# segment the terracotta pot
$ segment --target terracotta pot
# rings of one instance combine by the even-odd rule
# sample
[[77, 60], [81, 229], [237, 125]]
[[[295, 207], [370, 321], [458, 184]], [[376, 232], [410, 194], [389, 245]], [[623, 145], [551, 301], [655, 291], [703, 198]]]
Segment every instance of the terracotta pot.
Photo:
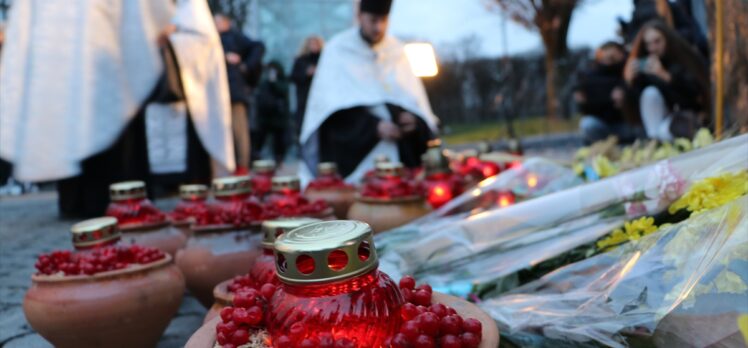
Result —
[[169, 254], [173, 257], [177, 251], [186, 245], [187, 237], [167, 221], [159, 223], [135, 226], [130, 226], [121, 228], [122, 235], [121, 240], [124, 245], [138, 244], [144, 246], [153, 247]]
[[[434, 293], [432, 300], [435, 303], [442, 303], [455, 309], [459, 314], [465, 318], [474, 318], [481, 321], [483, 327], [482, 336], [482, 341], [479, 348], [494, 348], [499, 347], [499, 331], [493, 319], [475, 305], [464, 300], [451, 296], [439, 293]], [[203, 325], [199, 330], [195, 332], [185, 346], [187, 348], [213, 348], [215, 343], [215, 330], [216, 326], [221, 319], [216, 316]]]
[[350, 207], [355, 202], [356, 192], [355, 188], [351, 187], [343, 187], [339, 188], [331, 188], [323, 189], [307, 188], [304, 195], [311, 200], [324, 200], [333, 207], [335, 216], [339, 219], [346, 219]]
[[77, 276], [61, 277], [42, 275], [32, 275], [32, 285], [25, 296], [23, 306], [26, 319], [37, 332], [56, 347], [155, 347], [161, 336], [180, 306], [185, 288], [184, 278], [178, 268], [173, 264], [171, 256], [166, 255], [166, 259], [146, 265], [135, 265], [126, 269], [96, 274], [91, 276]]
[[229, 228], [207, 229], [193, 228], [193, 235], [188, 241], [186, 247], [178, 252], [176, 258], [176, 263], [185, 275], [187, 287], [207, 309], [213, 302], [213, 288], [222, 281], [230, 279], [236, 276], [248, 273], [255, 260], [261, 253], [261, 234], [248, 230], [237, 230]]
[[319, 213], [308, 217], [314, 218], [327, 221], [336, 220], [337, 220], [337, 218], [334, 212], [334, 208], [332, 207], [328, 207], [328, 208], [324, 210]]
[[355, 203], [351, 207], [348, 213], [348, 219], [362, 221], [367, 223], [371, 226], [375, 233], [380, 233], [401, 226], [418, 218], [430, 212], [431, 210], [425, 202], [424, 198], [417, 196], [392, 199], [383, 199], [358, 196]]
[[209, 321], [218, 315], [219, 315], [221, 310], [226, 307], [232, 305], [234, 295], [228, 291], [228, 286], [232, 280], [227, 280], [220, 283], [214, 288], [213, 293], [214, 301], [212, 305], [204, 318], [204, 323]]
[[174, 222], [173, 221], [172, 226], [178, 230], [187, 238], [188, 238], [192, 235], [192, 231], [191, 226], [192, 226], [192, 222], [188, 221], [181, 221], [179, 222]]

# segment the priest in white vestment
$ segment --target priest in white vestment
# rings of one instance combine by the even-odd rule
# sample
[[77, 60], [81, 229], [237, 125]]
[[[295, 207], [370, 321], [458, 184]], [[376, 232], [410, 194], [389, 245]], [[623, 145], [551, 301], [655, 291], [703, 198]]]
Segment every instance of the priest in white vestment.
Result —
[[420, 158], [427, 148], [427, 142], [436, 134], [438, 121], [431, 109], [422, 81], [414, 75], [405, 54], [403, 44], [393, 37], [386, 34], [391, 0], [361, 0], [358, 17], [359, 26], [345, 31], [333, 37], [322, 52], [312, 84], [302, 127], [301, 138], [303, 160], [300, 166], [300, 174], [304, 180], [310, 180], [316, 173], [316, 165], [321, 162], [335, 162], [347, 182], [357, 183], [373, 165], [373, 159], [379, 155], [387, 155], [390, 159], [401, 162], [407, 167], [420, 166]]
[[116, 181], [148, 178], [148, 170], [143, 111], [163, 73], [163, 60], [159, 43], [168, 37], [176, 54], [188, 111], [200, 142], [210, 158], [227, 172], [234, 169], [233, 142], [230, 129], [230, 106], [221, 45], [205, 0], [26, 0], [13, 2], [0, 63], [0, 156], [13, 164], [15, 178], [26, 181], [57, 181], [62, 214], [78, 217], [102, 214], [107, 202], [107, 185]]

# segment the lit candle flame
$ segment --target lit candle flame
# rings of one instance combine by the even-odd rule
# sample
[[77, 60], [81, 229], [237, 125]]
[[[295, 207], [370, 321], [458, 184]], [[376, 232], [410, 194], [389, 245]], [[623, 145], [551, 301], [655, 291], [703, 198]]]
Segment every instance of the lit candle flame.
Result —
[[532, 173], [528, 175], [527, 180], [527, 184], [529, 188], [534, 188], [537, 186], [538, 182], [538, 178], [534, 173], [533, 175]]

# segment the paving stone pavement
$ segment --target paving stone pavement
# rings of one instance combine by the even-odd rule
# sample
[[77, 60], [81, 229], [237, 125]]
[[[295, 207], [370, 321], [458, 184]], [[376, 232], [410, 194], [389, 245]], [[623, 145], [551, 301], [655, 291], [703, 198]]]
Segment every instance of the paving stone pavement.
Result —
[[[35, 272], [34, 265], [37, 255], [57, 249], [71, 249], [69, 227], [77, 221], [69, 220], [60, 220], [57, 215], [56, 194], [48, 192], [9, 198], [0, 198], [0, 348], [43, 348], [52, 346], [34, 331], [25, 320], [22, 308], [23, 297], [31, 283], [30, 275]], [[193, 297], [186, 293], [180, 308], [161, 338], [157, 348], [170, 348], [183, 347], [193, 332], [199, 328], [206, 311]], [[174, 204], [174, 200], [160, 200], [155, 204], [167, 210]]]

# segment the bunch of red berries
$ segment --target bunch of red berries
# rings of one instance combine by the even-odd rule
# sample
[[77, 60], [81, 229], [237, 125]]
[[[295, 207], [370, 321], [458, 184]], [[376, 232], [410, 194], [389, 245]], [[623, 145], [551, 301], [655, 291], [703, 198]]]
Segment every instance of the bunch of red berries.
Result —
[[[267, 311], [268, 300], [273, 296], [276, 290], [276, 286], [272, 284], [268, 283], [262, 285], [259, 290], [251, 286], [237, 287], [233, 299], [233, 306], [223, 308], [220, 313], [221, 321], [216, 327], [216, 341], [224, 348], [232, 348], [243, 345], [249, 342], [252, 332], [265, 327], [265, 322]], [[246, 281], [246, 278], [242, 278], [241, 281]]]
[[221, 225], [231, 225], [237, 227], [244, 227], [256, 222], [261, 221], [263, 214], [263, 207], [258, 203], [251, 201], [232, 201], [228, 202], [218, 202], [210, 206], [208, 213], [196, 219], [196, 226]]
[[[301, 322], [296, 322], [289, 327], [289, 335], [282, 335], [273, 341], [273, 347], [278, 348], [356, 348], [356, 345], [354, 341], [345, 337], [341, 337], [335, 338], [331, 332], [320, 332], [309, 336], [305, 325]], [[304, 338], [305, 335], [309, 337]]]
[[309, 189], [323, 189], [352, 188], [353, 186], [345, 182], [340, 175], [335, 174], [333, 175], [321, 175], [314, 180], [309, 183], [307, 187]]
[[185, 202], [177, 205], [174, 210], [170, 214], [171, 220], [178, 223], [178, 222], [195, 221], [193, 222], [201, 221], [205, 221], [209, 219], [210, 211], [204, 202]]
[[79, 275], [83, 274], [88, 275], [122, 269], [131, 264], [146, 264], [163, 259], [166, 255], [161, 251], [154, 248], [145, 247], [137, 245], [133, 245], [128, 247], [118, 247], [112, 246], [99, 248], [88, 252], [73, 253], [69, 251], [55, 251], [51, 253], [40, 255], [35, 265], [40, 274], [51, 275], [62, 272], [65, 276]]
[[306, 198], [299, 194], [291, 197], [283, 196], [275, 197], [272, 193], [268, 198], [263, 210], [262, 220], [270, 220], [282, 217], [316, 216], [320, 214], [325, 210], [330, 206], [323, 200], [310, 201]]
[[117, 218], [119, 226], [136, 225], [140, 224], [157, 223], [165, 221], [167, 216], [150, 202], [146, 200], [140, 200], [142, 201], [113, 202], [107, 207], [106, 215]]
[[423, 190], [420, 184], [412, 180], [395, 176], [389, 177], [375, 177], [366, 181], [362, 188], [361, 195], [365, 197], [388, 199], [393, 198], [397, 198], [417, 196], [422, 194]]
[[399, 284], [406, 303], [401, 307], [401, 314], [403, 322], [398, 333], [386, 342], [385, 347], [402, 348], [477, 348], [480, 344], [482, 337], [482, 325], [480, 321], [471, 318], [465, 319], [452, 308], [443, 304], [431, 303], [432, 288], [426, 283], [416, 287], [416, 281], [411, 277], [407, 276], [402, 278]]

